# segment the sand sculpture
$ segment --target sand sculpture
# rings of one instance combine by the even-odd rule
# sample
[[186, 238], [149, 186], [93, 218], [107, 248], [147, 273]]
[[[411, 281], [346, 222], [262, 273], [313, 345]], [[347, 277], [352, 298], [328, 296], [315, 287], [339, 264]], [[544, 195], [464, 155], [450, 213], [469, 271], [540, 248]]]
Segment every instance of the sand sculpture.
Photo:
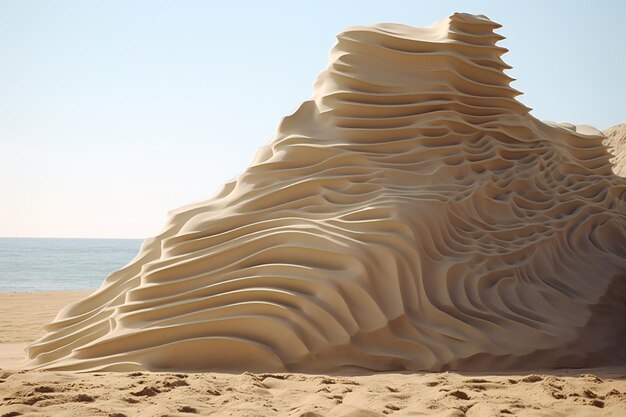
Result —
[[425, 29], [393, 24], [352, 27], [339, 34], [327, 68], [317, 77], [312, 98], [282, 120], [273, 139], [259, 151], [249, 168], [209, 200], [173, 211], [162, 234], [145, 242], [131, 264], [107, 277], [101, 288], [84, 300], [66, 307], [46, 329], [47, 334], [27, 348], [30, 367], [71, 370], [303, 371], [487, 369], [518, 367], [592, 366], [623, 359], [626, 281], [626, 179], [613, 174], [603, 135], [592, 128], [544, 123], [531, 116], [503, 71], [509, 67], [499, 57], [507, 50], [496, 45], [498, 24], [485, 17], [457, 13]]

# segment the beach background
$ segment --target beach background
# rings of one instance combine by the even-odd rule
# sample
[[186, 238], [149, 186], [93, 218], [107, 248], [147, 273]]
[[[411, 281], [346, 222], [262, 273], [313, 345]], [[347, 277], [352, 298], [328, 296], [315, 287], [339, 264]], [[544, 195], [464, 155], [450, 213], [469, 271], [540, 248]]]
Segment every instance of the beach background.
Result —
[[[505, 372], [402, 372], [329, 374], [178, 372], [64, 372], [24, 369], [25, 347], [45, 335], [45, 328], [67, 305], [85, 298], [102, 284], [107, 275], [129, 263], [138, 253], [141, 239], [99, 239], [155, 236], [163, 228], [165, 212], [195, 201], [202, 201], [249, 165], [255, 151], [273, 136], [278, 122], [311, 96], [311, 83], [326, 62], [336, 34], [348, 26], [381, 22], [399, 22], [424, 27], [456, 10], [485, 15], [503, 24], [501, 46], [510, 49], [506, 56], [513, 87], [525, 93], [518, 100], [532, 108], [531, 115], [542, 120], [573, 121], [603, 129], [624, 121], [623, 110], [626, 32], [624, 3], [555, 1], [532, 4], [445, 1], [435, 2], [329, 2], [215, 3], [191, 1], [179, 6], [166, 2], [85, 2], [69, 0], [61, 4], [41, 1], [0, 3], [0, 199], [0, 236], [58, 236], [82, 238], [0, 238], [0, 417], [33, 416], [177, 417], [193, 415], [322, 417], [423, 416], [457, 417], [510, 416], [626, 416], [626, 370], [623, 366], [586, 369], [528, 369]], [[616, 161], [626, 161], [624, 125], [613, 127]], [[80, 343], [80, 334], [70, 334], [67, 341]]]
[[0, 292], [29, 291], [91, 290], [98, 289], [106, 275], [124, 266], [135, 257], [143, 240], [137, 239], [111, 239], [51, 238], [10, 238], [0, 237]]
[[58, 312], [68, 304], [86, 296], [101, 285], [105, 276], [111, 272], [122, 267], [136, 256], [142, 241], [138, 239], [25, 238], [9, 238], [1, 237], [0, 242], [0, 323], [0, 368], [18, 368], [24, 359], [24, 347], [30, 342], [42, 336], [44, 325], [52, 321]]

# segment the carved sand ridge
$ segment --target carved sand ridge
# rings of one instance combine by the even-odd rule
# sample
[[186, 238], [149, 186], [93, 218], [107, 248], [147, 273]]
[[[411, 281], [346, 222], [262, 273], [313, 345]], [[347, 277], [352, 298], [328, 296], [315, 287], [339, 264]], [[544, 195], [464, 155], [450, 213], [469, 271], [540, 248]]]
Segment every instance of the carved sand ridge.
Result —
[[604, 131], [604, 133], [608, 138], [603, 142], [609, 149], [609, 151], [615, 156], [612, 160], [613, 168], [614, 173], [619, 176], [626, 177], [626, 124], [618, 124]]
[[603, 135], [595, 129], [543, 123], [528, 114], [529, 109], [514, 98], [521, 93], [510, 87], [495, 29], [501, 26], [486, 17], [457, 13], [425, 29], [393, 24], [352, 27], [339, 34], [326, 69], [316, 78], [313, 97], [280, 123], [273, 141], [259, 150], [251, 166], [210, 200], [173, 211], [163, 233], [145, 241], [138, 256], [126, 267], [110, 275], [94, 294], [65, 308], [46, 329], [47, 334], [27, 348], [30, 367], [67, 370], [293, 371], [328, 372], [362, 368], [373, 370], [501, 369], [513, 367], [591, 366], [625, 359], [615, 346], [624, 340], [626, 261], [626, 179], [613, 175]]

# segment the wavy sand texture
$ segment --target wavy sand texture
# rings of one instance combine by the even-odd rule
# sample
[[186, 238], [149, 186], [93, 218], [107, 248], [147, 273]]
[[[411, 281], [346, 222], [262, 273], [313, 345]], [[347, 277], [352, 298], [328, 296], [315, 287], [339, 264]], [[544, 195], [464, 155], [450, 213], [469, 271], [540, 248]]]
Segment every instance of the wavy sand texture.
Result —
[[603, 142], [609, 149], [609, 151], [615, 156], [612, 160], [613, 168], [614, 173], [619, 176], [626, 177], [626, 124], [618, 124], [604, 131], [604, 133], [608, 138]]
[[338, 35], [328, 66], [316, 79], [313, 97], [281, 122], [274, 139], [259, 150], [251, 166], [210, 200], [174, 211], [162, 235], [146, 241], [135, 261], [109, 276], [95, 294], [64, 309], [46, 329], [47, 335], [27, 347], [30, 367], [71, 370], [277, 370], [324, 372], [362, 368], [374, 370], [500, 369], [515, 367], [590, 366], [624, 360], [623, 349], [615, 347], [624, 340], [626, 261], [626, 180], [613, 174], [601, 133], [593, 129], [542, 123], [529, 115], [503, 71], [508, 67], [499, 57], [507, 50], [494, 44], [503, 37], [492, 31], [500, 26], [482, 16], [455, 14], [425, 29], [392, 24], [350, 28]]

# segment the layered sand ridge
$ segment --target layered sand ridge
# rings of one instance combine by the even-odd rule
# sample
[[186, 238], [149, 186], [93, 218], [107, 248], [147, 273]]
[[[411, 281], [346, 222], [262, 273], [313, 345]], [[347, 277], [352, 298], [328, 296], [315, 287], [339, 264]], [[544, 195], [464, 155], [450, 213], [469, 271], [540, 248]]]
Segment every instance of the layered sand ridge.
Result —
[[619, 176], [626, 177], [626, 124], [618, 124], [604, 131], [604, 133], [607, 137], [604, 143], [609, 149], [609, 151], [615, 156], [612, 160], [613, 168], [614, 173]]
[[392, 24], [350, 28], [339, 35], [327, 68], [316, 79], [313, 97], [280, 123], [273, 141], [259, 150], [251, 166], [210, 200], [173, 211], [163, 233], [144, 242], [139, 255], [126, 267], [110, 275], [94, 294], [65, 308], [46, 329], [47, 334], [27, 348], [29, 367], [70, 370], [288, 371], [329, 372], [361, 368], [379, 370], [501, 369], [513, 367], [592, 366], [622, 361], [626, 310], [626, 180], [613, 174], [601, 133], [592, 129], [542, 123], [529, 115], [503, 71], [509, 67], [499, 58], [506, 50], [494, 44], [502, 37], [492, 31], [500, 26], [482, 16], [455, 14], [425, 29]]

